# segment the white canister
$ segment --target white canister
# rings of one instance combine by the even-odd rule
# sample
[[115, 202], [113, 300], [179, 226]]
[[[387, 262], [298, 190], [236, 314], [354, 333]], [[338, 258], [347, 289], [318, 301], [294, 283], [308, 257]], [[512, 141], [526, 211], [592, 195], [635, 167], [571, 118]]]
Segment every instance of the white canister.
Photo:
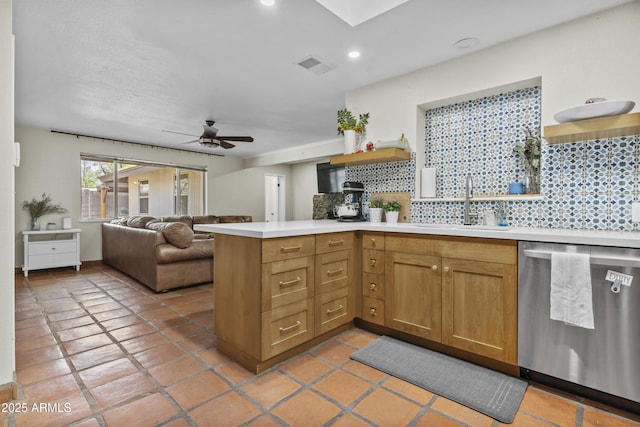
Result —
[[436, 169], [434, 168], [424, 167], [426, 168], [422, 168], [421, 175], [421, 198], [431, 198], [436, 197]]

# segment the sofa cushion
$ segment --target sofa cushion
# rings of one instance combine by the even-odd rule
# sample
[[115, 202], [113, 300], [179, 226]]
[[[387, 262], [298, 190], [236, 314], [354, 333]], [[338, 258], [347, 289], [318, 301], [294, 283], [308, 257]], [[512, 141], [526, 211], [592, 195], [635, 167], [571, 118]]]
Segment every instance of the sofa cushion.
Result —
[[160, 264], [168, 264], [199, 259], [206, 259], [213, 260], [214, 244], [213, 240], [207, 239], [193, 241], [195, 242], [188, 248], [178, 248], [170, 244], [161, 244], [155, 247], [155, 257], [159, 265]]
[[193, 224], [193, 220], [191, 216], [187, 215], [181, 215], [179, 216], [171, 216], [161, 217], [160, 220], [162, 222], [180, 222], [185, 224], [190, 228], [192, 228]]
[[225, 215], [223, 216], [219, 216], [220, 223], [237, 223], [252, 222], [252, 216], [244, 215]]
[[153, 230], [160, 231], [168, 242], [179, 248], [186, 248], [190, 246], [194, 238], [194, 234], [190, 227], [182, 222], [151, 222], [147, 224], [147, 228]]
[[127, 226], [135, 228], [146, 228], [146, 225], [152, 222], [157, 222], [158, 220], [157, 218], [150, 216], [132, 216], [127, 219], [126, 224]]
[[193, 224], [215, 224], [220, 223], [219, 217], [214, 215], [199, 215], [193, 217]]

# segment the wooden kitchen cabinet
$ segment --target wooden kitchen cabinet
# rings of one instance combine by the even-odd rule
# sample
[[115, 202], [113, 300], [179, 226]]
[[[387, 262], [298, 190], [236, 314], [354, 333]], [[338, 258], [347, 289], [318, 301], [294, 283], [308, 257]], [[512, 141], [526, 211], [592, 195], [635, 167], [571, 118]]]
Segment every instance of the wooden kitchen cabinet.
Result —
[[384, 233], [377, 233], [367, 232], [362, 234], [362, 258], [361, 262], [362, 270], [361, 295], [362, 296], [361, 315], [364, 320], [380, 325], [384, 325], [385, 321], [384, 317], [385, 309], [385, 276], [384, 272], [385, 242], [385, 237]]
[[388, 235], [386, 239], [385, 272], [385, 326], [403, 332], [498, 361], [513, 365], [517, 365], [517, 253], [516, 242], [469, 238], [408, 236]]

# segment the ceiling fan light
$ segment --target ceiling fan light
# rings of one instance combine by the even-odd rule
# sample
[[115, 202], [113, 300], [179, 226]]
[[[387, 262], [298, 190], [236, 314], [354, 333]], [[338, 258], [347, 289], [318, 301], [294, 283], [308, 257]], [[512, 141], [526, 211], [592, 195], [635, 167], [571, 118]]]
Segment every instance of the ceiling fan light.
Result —
[[275, 0], [260, 0], [261, 4], [265, 6], [270, 7], [274, 5], [275, 4]]
[[361, 55], [360, 51], [354, 50], [348, 53], [348, 57], [352, 59], [356, 59], [360, 57]]

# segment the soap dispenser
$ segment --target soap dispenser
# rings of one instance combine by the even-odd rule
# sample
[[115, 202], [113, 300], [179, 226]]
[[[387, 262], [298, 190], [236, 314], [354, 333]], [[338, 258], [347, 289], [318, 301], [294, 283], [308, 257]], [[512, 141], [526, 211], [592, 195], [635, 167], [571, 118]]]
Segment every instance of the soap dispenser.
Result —
[[505, 206], [504, 202], [499, 202], [498, 208], [496, 213], [497, 225], [500, 226], [508, 226], [506, 209]]

